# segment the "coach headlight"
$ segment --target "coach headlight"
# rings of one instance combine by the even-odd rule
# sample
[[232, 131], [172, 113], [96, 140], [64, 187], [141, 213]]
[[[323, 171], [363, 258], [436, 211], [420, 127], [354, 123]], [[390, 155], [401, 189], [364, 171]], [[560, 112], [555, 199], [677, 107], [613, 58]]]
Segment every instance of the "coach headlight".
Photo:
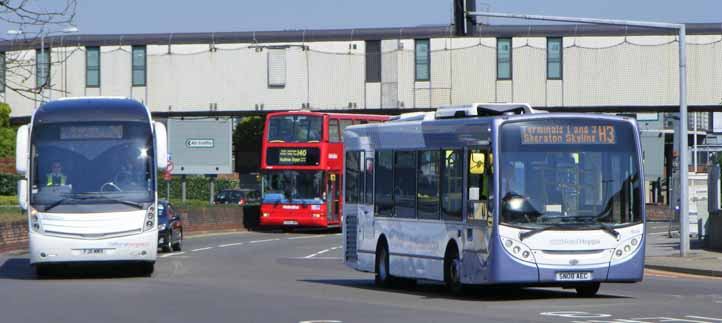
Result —
[[31, 224], [30, 224], [33, 231], [37, 232], [41, 232], [42, 230], [40, 218], [38, 214], [38, 211], [34, 208], [30, 207], [29, 214], [30, 212], [30, 220]]
[[147, 210], [146, 215], [144, 219], [144, 222], [143, 231], [147, 231], [153, 229], [155, 224], [155, 208], [152, 204]]
[[526, 262], [535, 263], [535, 259], [533, 253], [530, 248], [520, 241], [510, 238], [502, 237], [502, 244], [505, 250], [514, 257], [518, 259]]
[[612, 261], [615, 262], [620, 261], [629, 257], [634, 254], [638, 249], [641, 242], [642, 237], [643, 236], [639, 235], [626, 240], [620, 243], [613, 253], [612, 257]]

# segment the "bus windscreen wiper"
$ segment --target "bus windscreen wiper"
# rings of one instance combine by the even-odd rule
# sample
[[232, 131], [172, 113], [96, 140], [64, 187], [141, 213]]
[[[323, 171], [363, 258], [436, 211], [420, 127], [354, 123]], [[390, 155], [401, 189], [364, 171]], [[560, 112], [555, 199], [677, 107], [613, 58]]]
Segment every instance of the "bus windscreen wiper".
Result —
[[83, 198], [83, 199], [90, 200], [100, 200], [105, 201], [122, 204], [134, 207], [140, 209], [144, 209], [143, 205], [141, 203], [113, 198], [111, 198], [103, 196], [88, 196]]
[[570, 226], [566, 225], [555, 224], [535, 229], [525, 232], [520, 232], [519, 235], [519, 240], [521, 241], [534, 235], [541, 232], [553, 229], [566, 229]]
[[614, 239], [619, 239], [620, 235], [620, 233], [611, 226], [603, 223], [596, 223], [598, 224], [593, 224], [590, 226], [601, 229], [605, 232], [616, 238]]
[[83, 200], [78, 198], [72, 197], [67, 197], [58, 200], [47, 206], [43, 209], [43, 212], [46, 212], [60, 205], [72, 200]]

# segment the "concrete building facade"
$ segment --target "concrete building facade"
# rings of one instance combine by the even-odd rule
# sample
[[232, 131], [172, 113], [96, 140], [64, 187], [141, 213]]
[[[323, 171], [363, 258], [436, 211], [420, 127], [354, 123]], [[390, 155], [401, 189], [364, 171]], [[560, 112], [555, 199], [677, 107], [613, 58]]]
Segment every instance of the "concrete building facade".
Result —
[[[536, 25], [500, 26], [480, 25], [467, 37], [456, 37], [448, 26], [396, 28], [262, 32], [118, 35], [83, 35], [46, 38], [46, 51], [40, 51], [36, 40], [0, 42], [3, 70], [1, 99], [12, 107], [12, 116], [17, 120], [25, 118], [43, 101], [68, 96], [119, 96], [136, 98], [164, 117], [206, 113], [236, 115], [289, 109], [354, 110], [413, 109], [482, 102], [526, 102], [535, 107], [584, 111], [604, 108], [637, 116], [643, 129], [648, 186], [660, 185], [670, 175], [671, 165], [662, 155], [671, 159], [674, 115], [661, 113], [675, 108], [679, 103], [678, 42], [672, 31], [627, 27], [572, 25]], [[702, 143], [708, 133], [722, 132], [722, 113], [711, 113], [722, 102], [722, 24], [689, 24], [687, 28], [689, 107], [706, 110], [690, 116], [690, 129], [698, 129], [698, 140]], [[20, 93], [10, 88], [32, 89]]]

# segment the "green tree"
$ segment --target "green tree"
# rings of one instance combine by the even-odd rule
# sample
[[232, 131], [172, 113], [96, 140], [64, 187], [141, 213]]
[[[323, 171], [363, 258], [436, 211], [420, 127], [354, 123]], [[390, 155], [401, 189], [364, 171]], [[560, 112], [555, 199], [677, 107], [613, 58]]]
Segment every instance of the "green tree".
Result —
[[257, 171], [260, 166], [260, 161], [262, 142], [263, 131], [265, 118], [258, 116], [244, 117], [236, 126], [233, 133], [233, 152], [236, 159], [236, 171], [245, 173]]
[[0, 158], [7, 158], [15, 156], [15, 142], [17, 127], [11, 126], [10, 121], [10, 114], [11, 110], [9, 105], [5, 103], [0, 103]]

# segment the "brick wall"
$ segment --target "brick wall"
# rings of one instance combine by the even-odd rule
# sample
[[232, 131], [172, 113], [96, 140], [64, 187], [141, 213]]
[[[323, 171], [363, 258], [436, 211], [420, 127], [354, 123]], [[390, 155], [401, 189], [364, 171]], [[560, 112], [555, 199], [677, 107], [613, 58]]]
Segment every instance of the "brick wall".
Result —
[[4, 252], [12, 250], [27, 248], [28, 234], [28, 230], [27, 221], [15, 221], [17, 222], [0, 223], [0, 252]]
[[673, 211], [672, 209], [665, 205], [658, 205], [646, 204], [646, 210], [647, 220], [652, 221], [668, 221], [672, 219]]
[[[219, 207], [205, 208], [201, 207], [183, 208], [178, 209], [184, 222], [184, 229], [185, 233], [235, 230], [246, 230], [246, 228], [253, 228], [258, 222], [258, 213], [259, 207]], [[0, 253], [15, 250], [27, 248], [28, 234], [28, 230], [27, 221], [15, 221], [17, 222], [0, 223]]]

